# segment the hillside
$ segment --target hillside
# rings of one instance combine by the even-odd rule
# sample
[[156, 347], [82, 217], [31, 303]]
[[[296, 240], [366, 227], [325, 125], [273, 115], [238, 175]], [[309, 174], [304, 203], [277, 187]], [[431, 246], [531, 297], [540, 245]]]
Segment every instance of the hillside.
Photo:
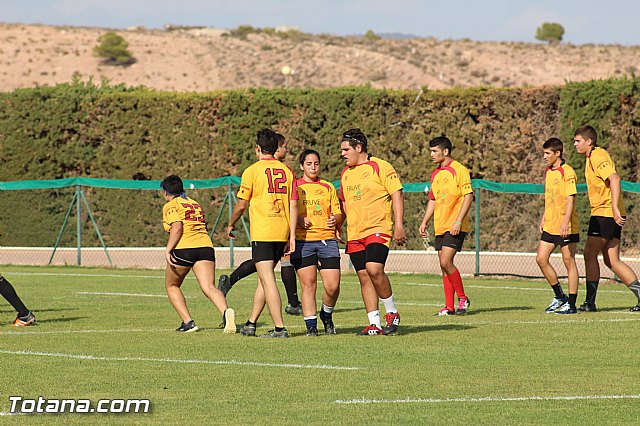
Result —
[[134, 29], [118, 31], [128, 42], [137, 62], [127, 67], [105, 65], [91, 54], [98, 38], [106, 29], [13, 24], [0, 24], [0, 91], [11, 91], [17, 88], [68, 82], [75, 76], [83, 80], [93, 77], [93, 81], [107, 80], [132, 86], [142, 85], [160, 90], [203, 91], [249, 87], [284, 87], [285, 81], [280, 69], [287, 64], [296, 72], [290, 77], [289, 86], [323, 88], [370, 83], [374, 87], [399, 89], [465, 87], [482, 85], [494, 87], [561, 85], [566, 81], [581, 81], [634, 74], [640, 61], [640, 47], [612, 45], [549, 45], [530, 43], [476, 42], [468, 40], [404, 39], [369, 40], [363, 37], [341, 37], [329, 35], [311, 35], [294, 31], [285, 33], [227, 30], [210, 28], [159, 30]]

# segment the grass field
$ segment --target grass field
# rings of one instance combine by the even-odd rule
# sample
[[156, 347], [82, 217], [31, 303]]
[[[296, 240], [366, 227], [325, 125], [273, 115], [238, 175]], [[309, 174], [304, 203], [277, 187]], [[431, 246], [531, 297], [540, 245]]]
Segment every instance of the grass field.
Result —
[[[640, 315], [626, 311], [635, 303], [633, 296], [623, 285], [602, 285], [598, 298], [599, 312], [564, 316], [543, 313], [553, 294], [544, 281], [465, 279], [466, 289], [472, 303], [469, 314], [458, 317], [432, 317], [444, 301], [439, 276], [397, 275], [391, 276], [402, 320], [399, 336], [355, 337], [366, 321], [355, 275], [344, 275], [341, 296], [334, 316], [339, 335], [306, 338], [302, 317], [284, 316], [292, 339], [262, 339], [223, 334], [217, 327], [221, 320], [215, 308], [202, 296], [194, 279], [189, 277], [183, 287], [194, 318], [203, 331], [184, 335], [173, 332], [180, 322], [165, 296], [162, 271], [18, 267], [12, 266], [1, 269], [39, 319], [37, 326], [19, 329], [8, 327], [16, 315], [5, 301], [0, 299], [0, 423], [54, 424], [119, 423], [185, 424], [444, 424], [640, 424]], [[153, 409], [147, 414], [80, 414], [9, 416], [11, 394], [31, 398], [149, 399]], [[230, 305], [236, 309], [238, 324], [245, 322], [256, 281], [248, 279], [237, 284], [229, 294]], [[271, 320], [265, 312], [258, 332], [267, 332]]]

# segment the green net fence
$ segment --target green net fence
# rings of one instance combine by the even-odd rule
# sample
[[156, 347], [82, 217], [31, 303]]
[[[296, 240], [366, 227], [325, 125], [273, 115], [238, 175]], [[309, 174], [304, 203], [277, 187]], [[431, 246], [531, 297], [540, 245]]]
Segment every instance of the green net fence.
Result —
[[[166, 237], [161, 225], [161, 208], [164, 202], [159, 190], [160, 180], [118, 180], [87, 178], [69, 178], [56, 180], [0, 182], [4, 202], [0, 207], [0, 218], [4, 236], [0, 250], [0, 264], [111, 266], [120, 267], [163, 268], [164, 263], [163, 253]], [[489, 275], [542, 276], [534, 260], [539, 238], [538, 223], [544, 207], [543, 184], [510, 184], [474, 179], [472, 183], [476, 199], [470, 211], [471, 230], [460, 253], [456, 257], [456, 264], [463, 274]], [[235, 200], [235, 193], [240, 182], [237, 176], [208, 180], [184, 180], [186, 191], [203, 206], [216, 251], [218, 268], [229, 268], [250, 257], [247, 217], [246, 228], [240, 226], [236, 241], [229, 240], [223, 233]], [[427, 182], [405, 184], [405, 227], [409, 241], [403, 248], [393, 245], [386, 268], [390, 271], [413, 273], [440, 273], [437, 253], [432, 246], [433, 242], [419, 238], [418, 227], [425, 211]], [[640, 227], [636, 210], [640, 204], [640, 183], [622, 181], [623, 195], [628, 212], [622, 243], [622, 256], [636, 272], [640, 272]], [[581, 241], [578, 246], [578, 254], [583, 250], [589, 213], [586, 185], [578, 185], [578, 207], [581, 225]], [[561, 276], [565, 272], [558, 253], [550, 260]], [[578, 259], [579, 271], [584, 275], [583, 262]], [[349, 268], [348, 258], [344, 255], [343, 268]], [[611, 273], [602, 265], [603, 277]]]

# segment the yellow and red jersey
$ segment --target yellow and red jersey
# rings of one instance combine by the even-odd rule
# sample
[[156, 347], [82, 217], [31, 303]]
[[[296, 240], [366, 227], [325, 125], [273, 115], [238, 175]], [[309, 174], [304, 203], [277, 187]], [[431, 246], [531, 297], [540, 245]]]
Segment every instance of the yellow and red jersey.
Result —
[[180, 240], [175, 248], [180, 249], [187, 248], [214, 247], [208, 234], [203, 210], [195, 200], [187, 197], [177, 196], [166, 203], [163, 207], [163, 227], [166, 232], [170, 232], [171, 224], [175, 222], [182, 222], [183, 226], [183, 233]]
[[348, 240], [354, 240], [361, 239], [376, 233], [385, 234], [391, 236], [393, 228], [393, 218], [391, 194], [402, 190], [402, 185], [394, 168], [388, 162], [372, 156], [367, 162], [360, 165], [345, 168], [342, 172], [340, 180], [340, 195], [347, 217], [347, 230]]
[[[596, 146], [587, 156], [586, 160], [585, 175], [591, 209], [591, 215], [596, 216], [613, 217], [611, 192], [610, 185], [607, 179], [616, 171], [614, 163], [606, 150]], [[619, 199], [618, 207], [622, 216], [626, 216], [626, 212], [621, 192]]]
[[237, 195], [239, 199], [249, 201], [250, 233], [252, 241], [288, 241], [289, 234], [290, 201], [292, 192], [293, 174], [290, 168], [274, 158], [260, 160], [245, 170], [242, 175], [240, 188]]
[[298, 218], [308, 218], [312, 224], [308, 229], [296, 227], [296, 239], [300, 240], [313, 241], [325, 240], [335, 238], [335, 227], [329, 228], [327, 225], [328, 218], [332, 215], [341, 214], [341, 209], [336, 190], [330, 183], [322, 179], [312, 182], [308, 182], [302, 178], [294, 181], [292, 195], [292, 200], [297, 200], [298, 212]]
[[[545, 205], [543, 230], [552, 235], [561, 235], [560, 228], [565, 218], [566, 210], [567, 197], [578, 194], [576, 186], [577, 178], [576, 174], [572, 167], [563, 161], [558, 168], [548, 167], [545, 172]], [[569, 234], [575, 234], [579, 233], [579, 224], [577, 212], [577, 203], [574, 202], [573, 209], [570, 220], [570, 227]]]
[[[436, 168], [431, 175], [431, 185], [428, 195], [430, 199], [435, 201], [434, 220], [435, 235], [442, 235], [449, 231], [453, 225], [462, 207], [464, 196], [473, 192], [471, 184], [470, 175], [468, 169], [453, 159], [448, 165]], [[463, 218], [460, 230], [469, 233], [469, 220], [467, 215]]]

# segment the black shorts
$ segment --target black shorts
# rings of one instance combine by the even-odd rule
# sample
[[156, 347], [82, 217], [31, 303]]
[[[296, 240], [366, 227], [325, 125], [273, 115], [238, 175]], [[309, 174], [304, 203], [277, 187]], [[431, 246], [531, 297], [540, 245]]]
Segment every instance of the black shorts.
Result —
[[549, 243], [562, 247], [567, 245], [571, 243], [579, 243], [579, 234], [571, 234], [565, 237], [559, 235], [551, 234], [543, 230], [540, 240]]
[[254, 263], [262, 261], [266, 261], [271, 260], [276, 263], [280, 260], [284, 253], [286, 242], [274, 242], [252, 241], [251, 245], [252, 247], [252, 258]]
[[592, 236], [603, 238], [607, 240], [611, 240], [615, 238], [621, 239], [621, 235], [622, 227], [616, 223], [612, 217], [595, 216], [591, 216], [589, 221], [589, 225], [587, 235]]
[[435, 237], [434, 247], [437, 251], [441, 251], [443, 246], [448, 247], [454, 248], [456, 251], [460, 252], [462, 248], [467, 232], [461, 232], [455, 236], [451, 235], [448, 230], [445, 234], [439, 235]]
[[197, 248], [193, 248], [175, 249], [171, 250], [170, 255], [172, 262], [176, 265], [188, 267], [192, 267], [197, 261], [210, 261], [215, 262], [215, 250], [211, 247], [201, 247]]
[[356, 271], [366, 270], [366, 263], [371, 262], [385, 264], [389, 253], [389, 248], [385, 245], [381, 243], [371, 243], [364, 248], [366, 249], [348, 254]]
[[317, 253], [309, 256], [300, 258], [291, 259], [291, 263], [296, 270], [310, 266], [317, 266], [318, 270], [340, 269], [340, 257], [318, 258]]

